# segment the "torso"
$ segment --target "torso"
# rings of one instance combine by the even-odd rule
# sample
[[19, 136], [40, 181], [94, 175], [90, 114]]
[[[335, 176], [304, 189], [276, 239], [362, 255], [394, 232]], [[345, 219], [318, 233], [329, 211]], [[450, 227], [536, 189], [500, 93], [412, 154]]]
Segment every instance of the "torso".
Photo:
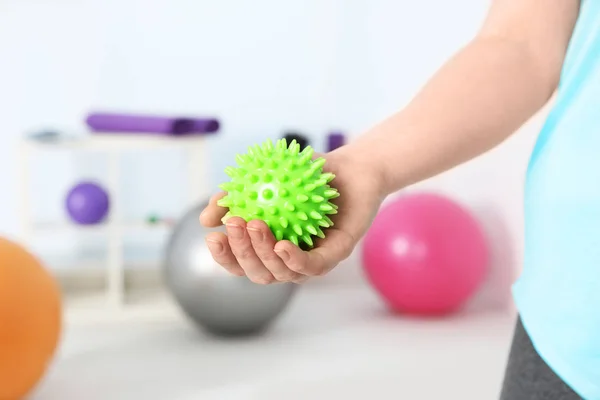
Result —
[[584, 1], [578, 23], [571, 42], [563, 70], [557, 99], [540, 134], [530, 160], [525, 193], [525, 256], [523, 273], [514, 288], [515, 300], [525, 326], [540, 354], [554, 370], [584, 398], [600, 399], [600, 1]]

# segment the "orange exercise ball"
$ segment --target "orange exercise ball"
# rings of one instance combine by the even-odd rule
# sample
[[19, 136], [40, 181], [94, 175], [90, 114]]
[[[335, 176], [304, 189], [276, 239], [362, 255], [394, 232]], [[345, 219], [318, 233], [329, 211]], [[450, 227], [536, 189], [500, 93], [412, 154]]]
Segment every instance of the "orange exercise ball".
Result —
[[58, 345], [62, 325], [60, 289], [55, 280], [34, 256], [16, 243], [0, 238], [0, 400], [20, 400], [32, 392], [45, 373]]

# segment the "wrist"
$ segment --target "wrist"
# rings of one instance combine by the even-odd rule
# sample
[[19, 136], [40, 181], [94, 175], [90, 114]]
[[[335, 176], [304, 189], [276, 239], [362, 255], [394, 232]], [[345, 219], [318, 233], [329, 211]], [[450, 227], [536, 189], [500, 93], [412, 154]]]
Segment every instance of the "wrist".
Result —
[[355, 179], [364, 179], [374, 184], [374, 190], [377, 195], [383, 198], [391, 193], [388, 175], [385, 167], [385, 163], [379, 158], [371, 154], [375, 153], [362, 142], [351, 142], [329, 153], [329, 157], [334, 158], [339, 166], [346, 166], [353, 169], [358, 175]]

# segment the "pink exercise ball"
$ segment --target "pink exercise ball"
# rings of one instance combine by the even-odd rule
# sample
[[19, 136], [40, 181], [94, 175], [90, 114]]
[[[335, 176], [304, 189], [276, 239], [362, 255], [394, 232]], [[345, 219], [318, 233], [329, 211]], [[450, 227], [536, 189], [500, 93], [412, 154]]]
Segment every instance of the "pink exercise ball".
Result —
[[451, 313], [462, 307], [476, 291], [486, 276], [489, 254], [483, 231], [474, 217], [464, 208], [455, 202], [443, 196], [430, 193], [417, 193], [402, 196], [383, 206], [365, 237], [362, 246], [362, 262], [367, 278], [375, 289], [393, 310], [406, 314], [421, 315], [437, 315]]

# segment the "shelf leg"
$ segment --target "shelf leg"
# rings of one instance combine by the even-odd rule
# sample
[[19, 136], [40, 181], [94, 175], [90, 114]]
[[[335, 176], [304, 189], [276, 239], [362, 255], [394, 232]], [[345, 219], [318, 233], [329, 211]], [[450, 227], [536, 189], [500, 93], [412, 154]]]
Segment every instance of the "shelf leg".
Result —
[[207, 167], [208, 162], [206, 158], [207, 154], [204, 143], [201, 141], [197, 143], [193, 143], [187, 150], [187, 200], [186, 209], [196, 206], [208, 196], [208, 188], [207, 181], [209, 177]]
[[123, 233], [119, 224], [120, 215], [119, 204], [120, 195], [119, 191], [120, 187], [120, 167], [119, 152], [115, 151], [108, 152], [108, 171], [107, 184], [109, 193], [111, 200], [111, 206], [108, 230], [108, 246], [107, 273], [107, 296], [109, 304], [118, 308], [124, 306], [125, 300], [125, 294], [123, 244]]
[[31, 150], [27, 142], [21, 142], [19, 148], [19, 160], [20, 164], [18, 181], [20, 197], [19, 200], [19, 213], [21, 229], [21, 241], [23, 246], [29, 246], [32, 244], [33, 232], [31, 213], [31, 211], [30, 178], [31, 180], [30, 169], [31, 156], [30, 158]]

